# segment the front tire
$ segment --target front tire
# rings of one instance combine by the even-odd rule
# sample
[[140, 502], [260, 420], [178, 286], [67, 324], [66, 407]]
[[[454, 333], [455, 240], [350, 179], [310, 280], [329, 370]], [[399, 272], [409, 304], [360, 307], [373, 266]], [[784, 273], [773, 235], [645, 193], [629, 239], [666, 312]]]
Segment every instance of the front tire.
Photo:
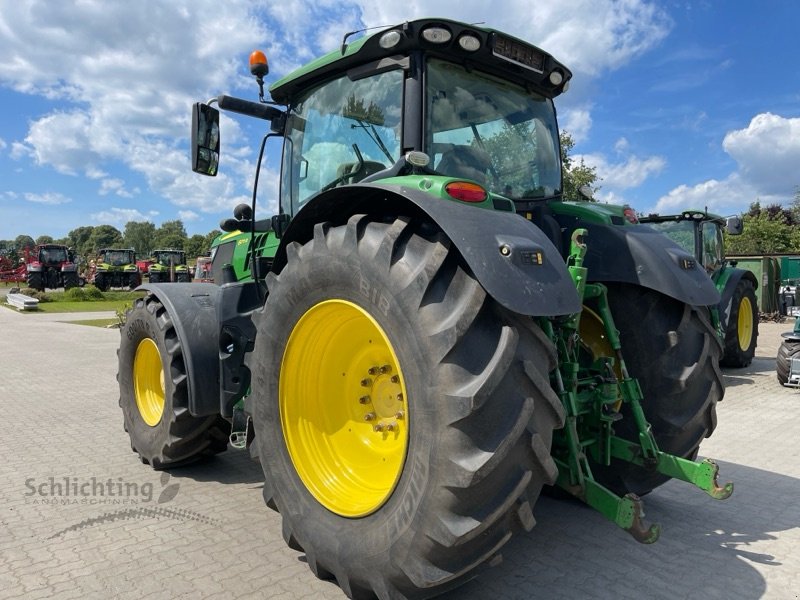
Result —
[[548, 373], [555, 365], [554, 347], [531, 320], [509, 313], [494, 302], [467, 271], [443, 235], [401, 219], [385, 224], [356, 215], [344, 226], [316, 225], [312, 241], [287, 246], [288, 263], [279, 276], [270, 279], [266, 306], [254, 319], [258, 329], [251, 367], [255, 379], [249, 405], [257, 434], [255, 443], [265, 474], [264, 500], [282, 514], [284, 538], [292, 548], [305, 551], [309, 566], [318, 577], [334, 577], [348, 596], [425, 597], [451, 589], [474, 575], [476, 569], [494, 557], [515, 529], [533, 527], [532, 507], [544, 483], [553, 484], [557, 471], [549, 452], [553, 428], [563, 424], [563, 408], [549, 385]]
[[725, 345], [724, 354], [721, 366], [739, 368], [749, 366], [754, 356], [757, 342], [759, 317], [755, 292], [752, 281], [742, 278], [738, 283], [732, 297], [725, 335]]
[[[608, 284], [610, 306], [620, 337], [623, 355], [631, 376], [637, 378], [643, 393], [642, 407], [661, 451], [689, 459], [695, 459], [702, 440], [711, 435], [716, 426], [716, 404], [724, 396], [724, 385], [719, 363], [722, 351], [721, 344], [705, 309], [691, 306], [649, 289], [625, 284]], [[610, 467], [592, 467], [600, 483], [621, 494], [632, 492], [642, 496], [670, 479], [666, 476], [626, 462], [613, 460]], [[626, 439], [638, 440], [638, 431], [628, 405], [624, 403], [620, 410], [624, 418], [614, 425], [615, 434]]]
[[130, 435], [132, 449], [139, 454], [141, 460], [157, 469], [182, 465], [226, 450], [231, 425], [219, 415], [195, 417], [189, 413], [187, 378], [183, 353], [192, 350], [182, 346], [174, 325], [174, 317], [154, 295], [149, 294], [136, 300], [126, 316], [126, 320], [121, 330], [121, 341], [118, 353], [119, 370], [117, 378], [120, 390], [119, 404], [123, 412], [125, 429]]

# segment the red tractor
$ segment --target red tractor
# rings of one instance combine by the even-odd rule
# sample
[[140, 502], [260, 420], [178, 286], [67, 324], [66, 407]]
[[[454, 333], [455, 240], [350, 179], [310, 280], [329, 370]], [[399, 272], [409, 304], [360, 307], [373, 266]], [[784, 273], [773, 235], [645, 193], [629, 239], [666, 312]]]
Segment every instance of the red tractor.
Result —
[[46, 288], [56, 289], [61, 287], [68, 289], [80, 286], [80, 280], [73, 253], [67, 246], [54, 244], [42, 244], [35, 247], [26, 265], [27, 279], [27, 286], [43, 292]]

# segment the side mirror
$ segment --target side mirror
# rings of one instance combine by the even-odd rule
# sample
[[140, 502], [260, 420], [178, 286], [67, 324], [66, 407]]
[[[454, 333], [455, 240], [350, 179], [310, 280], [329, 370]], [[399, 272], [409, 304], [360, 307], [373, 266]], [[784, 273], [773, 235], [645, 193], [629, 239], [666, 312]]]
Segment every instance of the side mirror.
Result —
[[219, 111], [211, 106], [201, 103], [194, 103], [192, 113], [191, 137], [192, 157], [192, 171], [209, 176], [215, 176], [218, 170], [220, 143], [219, 120]]
[[731, 216], [726, 219], [726, 230], [729, 235], [741, 235], [743, 232], [743, 222], [740, 216]]

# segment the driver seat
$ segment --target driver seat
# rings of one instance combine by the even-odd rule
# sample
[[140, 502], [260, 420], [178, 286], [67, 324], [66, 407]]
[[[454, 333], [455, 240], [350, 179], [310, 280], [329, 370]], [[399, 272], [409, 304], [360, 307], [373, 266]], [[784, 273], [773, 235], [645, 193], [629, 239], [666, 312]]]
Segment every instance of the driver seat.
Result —
[[487, 184], [487, 172], [491, 167], [491, 158], [485, 150], [470, 145], [454, 145], [444, 152], [436, 168], [437, 171], [445, 175], [472, 180], [484, 186]]

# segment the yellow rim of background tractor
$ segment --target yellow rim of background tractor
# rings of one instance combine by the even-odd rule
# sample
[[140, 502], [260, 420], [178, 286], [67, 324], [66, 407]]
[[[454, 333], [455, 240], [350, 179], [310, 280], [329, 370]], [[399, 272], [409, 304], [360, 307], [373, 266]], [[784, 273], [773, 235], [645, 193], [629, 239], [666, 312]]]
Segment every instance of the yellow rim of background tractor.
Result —
[[[592, 356], [593, 361], [603, 356], [616, 358], [616, 353], [613, 349], [608, 339], [602, 319], [596, 312], [584, 305], [579, 326], [579, 331], [581, 342]], [[615, 362], [614, 369], [616, 376], [621, 379], [622, 375], [620, 365]], [[621, 400], [612, 407], [617, 411], [621, 408], [622, 402]]]
[[747, 351], [750, 347], [752, 341], [753, 331], [753, 307], [748, 297], [742, 297], [739, 307], [737, 329], [738, 339], [739, 345], [742, 351]]
[[133, 366], [133, 375], [134, 393], [137, 407], [144, 422], [149, 426], [154, 427], [159, 423], [163, 415], [165, 402], [165, 396], [164, 375], [161, 358], [158, 348], [154, 341], [149, 338], [145, 338], [139, 344], [136, 350]]
[[303, 315], [292, 330], [282, 361], [279, 386], [279, 407], [284, 438], [294, 467], [309, 492], [328, 510], [345, 517], [362, 517], [374, 512], [388, 500], [401, 476], [405, 462], [409, 433], [408, 406], [403, 377], [396, 354], [385, 332], [370, 314], [352, 302], [334, 299], [316, 304]]

